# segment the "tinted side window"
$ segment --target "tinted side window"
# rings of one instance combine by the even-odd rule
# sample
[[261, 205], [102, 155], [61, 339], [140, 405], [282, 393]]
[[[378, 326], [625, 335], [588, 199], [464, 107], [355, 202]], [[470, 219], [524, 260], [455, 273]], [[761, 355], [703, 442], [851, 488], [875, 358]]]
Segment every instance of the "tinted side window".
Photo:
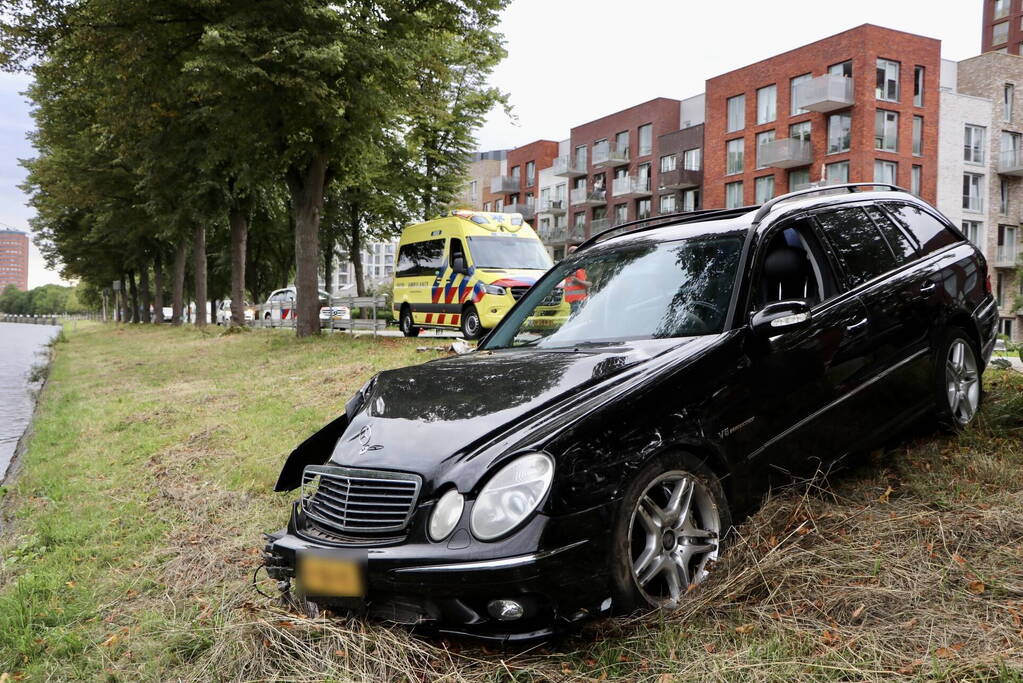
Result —
[[895, 254], [896, 260], [900, 264], [913, 260], [918, 255], [918, 247], [903, 230], [894, 224], [887, 214], [873, 206], [865, 207], [866, 212], [871, 217], [886, 239], [889, 245]]
[[930, 214], [915, 206], [892, 202], [887, 202], [883, 204], [898, 222], [918, 240], [922, 254], [927, 254], [959, 241], [961, 240], [952, 231]]
[[860, 207], [815, 215], [826, 237], [836, 252], [845, 271], [850, 286], [854, 287], [892, 269], [897, 265], [894, 256], [880, 233], [872, 221]]
[[396, 276], [403, 277], [433, 275], [442, 265], [445, 244], [445, 240], [439, 239], [421, 242], [405, 244], [400, 248]]

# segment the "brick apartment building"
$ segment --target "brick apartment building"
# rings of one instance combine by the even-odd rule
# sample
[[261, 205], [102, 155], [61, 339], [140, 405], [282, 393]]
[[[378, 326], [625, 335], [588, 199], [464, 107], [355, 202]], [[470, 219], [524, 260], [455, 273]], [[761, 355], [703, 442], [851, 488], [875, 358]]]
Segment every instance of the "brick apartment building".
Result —
[[1023, 54], [1021, 47], [1023, 40], [1023, 0], [983, 0], [982, 53], [991, 52], [998, 52], [1019, 55]]
[[933, 202], [936, 196], [940, 57], [940, 41], [871, 25], [863, 25], [708, 80], [706, 86], [704, 205], [709, 208], [759, 204], [772, 197], [817, 182], [894, 182]]
[[522, 214], [524, 219], [535, 227], [536, 199], [539, 193], [539, 185], [540, 171], [551, 167], [558, 154], [558, 143], [550, 140], [539, 140], [508, 151], [506, 160], [507, 174], [492, 178], [490, 190], [495, 197], [494, 210]]
[[0, 292], [4, 291], [8, 286], [12, 284], [22, 291], [28, 291], [28, 260], [29, 238], [27, 234], [18, 230], [0, 227]]
[[1023, 341], [1023, 280], [1018, 276], [1022, 238], [1020, 231], [1023, 214], [1023, 57], [989, 52], [957, 63], [945, 61], [942, 76], [938, 208], [961, 228], [964, 234], [985, 252], [1000, 314], [999, 333], [1014, 341]]
[[569, 204], [569, 240], [574, 242], [612, 226], [632, 220], [658, 214], [656, 203], [659, 196], [660, 143], [663, 135], [679, 130], [681, 100], [658, 98], [570, 129], [569, 155], [560, 156], [555, 166], [555, 174], [570, 179]]

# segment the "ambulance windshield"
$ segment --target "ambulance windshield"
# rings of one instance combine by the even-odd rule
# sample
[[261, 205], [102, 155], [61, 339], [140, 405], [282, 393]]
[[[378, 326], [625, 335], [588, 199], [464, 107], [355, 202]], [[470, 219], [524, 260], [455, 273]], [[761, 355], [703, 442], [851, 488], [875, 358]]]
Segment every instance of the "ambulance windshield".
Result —
[[506, 269], [547, 270], [552, 264], [550, 257], [540, 242], [534, 239], [515, 237], [483, 236], [468, 237], [469, 248], [475, 268]]

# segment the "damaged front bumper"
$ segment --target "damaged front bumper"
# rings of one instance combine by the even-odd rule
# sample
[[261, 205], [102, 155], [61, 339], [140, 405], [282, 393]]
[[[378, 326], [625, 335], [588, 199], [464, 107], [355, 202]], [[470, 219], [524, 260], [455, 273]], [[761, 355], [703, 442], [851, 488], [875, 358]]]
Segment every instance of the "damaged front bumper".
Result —
[[[431, 542], [413, 528], [405, 538], [388, 540], [379, 545], [329, 542], [311, 533], [300, 506], [295, 506], [288, 528], [267, 536], [264, 561], [269, 576], [278, 580], [283, 591], [297, 593], [320, 608], [366, 615], [370, 618], [434, 629], [439, 632], [506, 641], [547, 637], [589, 616], [611, 611], [610, 587], [607, 578], [607, 548], [598, 540], [607, 537], [607, 515], [598, 509], [555, 520], [538, 514], [523, 528], [502, 542], [482, 543], [463, 531], [440, 543]], [[364, 571], [364, 595], [356, 599], [306, 594], [296, 576], [297, 565], [306, 554], [358, 559]]]

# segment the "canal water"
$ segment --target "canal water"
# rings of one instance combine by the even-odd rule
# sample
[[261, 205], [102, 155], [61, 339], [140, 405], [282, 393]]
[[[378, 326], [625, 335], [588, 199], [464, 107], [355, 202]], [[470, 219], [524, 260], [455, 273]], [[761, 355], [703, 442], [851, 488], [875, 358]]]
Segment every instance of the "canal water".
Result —
[[46, 346], [61, 328], [54, 326], [0, 322], [0, 482], [5, 478], [19, 440], [29, 425], [34, 407], [34, 399], [29, 382], [30, 374], [33, 367], [46, 361]]

